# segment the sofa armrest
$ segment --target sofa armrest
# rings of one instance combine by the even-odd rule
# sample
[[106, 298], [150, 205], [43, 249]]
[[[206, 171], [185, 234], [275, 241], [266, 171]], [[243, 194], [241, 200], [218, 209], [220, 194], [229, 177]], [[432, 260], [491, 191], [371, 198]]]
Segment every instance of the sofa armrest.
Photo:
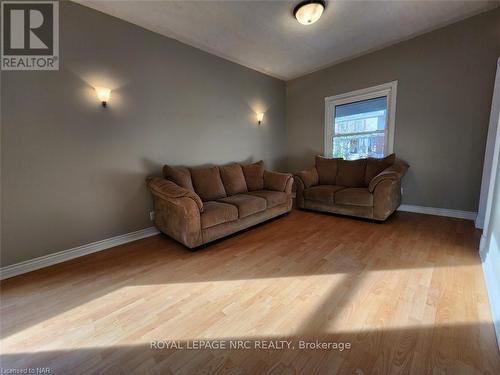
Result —
[[293, 178], [291, 174], [285, 173], [280, 173], [266, 170], [264, 173], [264, 189], [285, 192], [288, 184], [291, 190], [291, 182], [289, 185], [289, 181], [293, 182]]
[[373, 218], [377, 220], [384, 220], [394, 212], [398, 208], [401, 203], [401, 179], [382, 179], [377, 185], [373, 193], [374, 204], [373, 205]]
[[195, 193], [178, 185], [173, 182], [163, 178], [159, 177], [147, 177], [147, 183], [149, 188], [152, 193], [157, 197], [165, 200], [182, 198], [184, 197], [192, 199], [196, 204], [199, 210], [199, 212], [203, 212], [203, 203], [200, 197]]
[[295, 176], [298, 181], [300, 179], [303, 184], [304, 188], [308, 188], [312, 186], [318, 185], [319, 181], [319, 176], [316, 168], [312, 166], [312, 168], [295, 173]]
[[148, 186], [153, 194], [155, 211], [155, 225], [164, 233], [170, 236], [190, 248], [196, 247], [203, 244], [201, 226], [201, 213], [203, 209], [203, 204], [200, 198], [193, 192], [183, 188], [168, 180], [158, 177], [152, 177], [147, 179]]
[[372, 179], [369, 184], [368, 188], [370, 192], [374, 192], [374, 191], [378, 184], [385, 180], [399, 181], [404, 175], [409, 167], [408, 164], [401, 161], [396, 161], [395, 163], [384, 170], [378, 174], [374, 177]]
[[287, 181], [284, 192], [291, 195], [293, 187], [294, 179], [293, 177], [292, 177], [287, 180]]

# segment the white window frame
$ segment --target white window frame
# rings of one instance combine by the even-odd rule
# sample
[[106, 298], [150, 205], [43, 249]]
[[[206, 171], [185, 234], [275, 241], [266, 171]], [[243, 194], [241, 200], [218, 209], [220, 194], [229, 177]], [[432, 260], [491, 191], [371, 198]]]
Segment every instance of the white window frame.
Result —
[[386, 96], [387, 98], [387, 111], [385, 133], [384, 156], [391, 154], [394, 148], [395, 119], [396, 111], [396, 106], [397, 88], [398, 80], [363, 89], [328, 97], [325, 98], [325, 112], [324, 135], [324, 157], [332, 157], [333, 153], [333, 138], [335, 134], [334, 117], [335, 119], [335, 107], [340, 105]]

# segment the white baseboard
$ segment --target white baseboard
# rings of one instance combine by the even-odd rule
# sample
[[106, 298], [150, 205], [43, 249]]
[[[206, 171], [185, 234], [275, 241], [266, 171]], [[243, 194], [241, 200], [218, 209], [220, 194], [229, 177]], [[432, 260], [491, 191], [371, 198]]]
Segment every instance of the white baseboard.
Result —
[[475, 227], [479, 229], [483, 229], [484, 227], [484, 220], [485, 222], [484, 213], [481, 217], [478, 212], [478, 214], [475, 220]]
[[154, 227], [150, 227], [144, 229], [110, 238], [84, 245], [51, 254], [0, 268], [0, 280], [5, 279], [19, 275], [66, 261], [113, 247], [130, 242], [158, 234], [160, 232]]
[[477, 212], [467, 211], [430, 207], [411, 205], [402, 204], [398, 209], [398, 211], [412, 212], [417, 213], [433, 215], [450, 217], [471, 220], [475, 220], [477, 216]]

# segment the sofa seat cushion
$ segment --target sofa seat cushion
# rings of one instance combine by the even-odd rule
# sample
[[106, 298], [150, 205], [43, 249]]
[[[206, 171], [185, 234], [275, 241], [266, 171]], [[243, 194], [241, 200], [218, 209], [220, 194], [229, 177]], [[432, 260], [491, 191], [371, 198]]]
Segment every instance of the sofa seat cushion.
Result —
[[245, 194], [238, 194], [230, 197], [222, 198], [217, 201], [233, 205], [237, 208], [240, 219], [248, 216], [265, 210], [267, 206], [266, 199], [256, 196], [249, 195]]
[[253, 191], [246, 194], [260, 197], [265, 199], [267, 203], [267, 208], [271, 208], [277, 206], [281, 204], [285, 204], [287, 200], [287, 194], [283, 192], [279, 191], [261, 190], [257, 191]]
[[364, 206], [373, 206], [373, 195], [369, 192], [368, 188], [346, 188], [335, 193], [335, 204], [343, 205]]
[[305, 189], [303, 193], [305, 199], [312, 201], [324, 203], [329, 204], [334, 204], [334, 196], [336, 192], [345, 188], [344, 186], [330, 185], [318, 185]]
[[214, 226], [228, 222], [233, 221], [238, 219], [238, 210], [234, 205], [228, 204], [212, 201], [208, 201], [203, 204], [204, 208], [201, 214], [201, 225], [202, 229], [208, 228]]

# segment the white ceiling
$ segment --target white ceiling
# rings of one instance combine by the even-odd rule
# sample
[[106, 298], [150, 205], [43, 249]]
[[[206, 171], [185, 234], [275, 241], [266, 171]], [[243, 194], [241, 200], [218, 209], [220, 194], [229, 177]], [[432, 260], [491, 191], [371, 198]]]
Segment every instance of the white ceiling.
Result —
[[470, 16], [499, 5], [499, 1], [432, 1], [428, 0], [412, 1], [405, 0], [393, 1], [342, 1], [330, 0], [323, 15], [317, 23], [307, 26], [300, 25], [292, 16], [292, 10], [299, 1], [253, 1], [249, 0], [215, 1], [143, 1], [75, 0], [79, 3], [127, 21], [264, 73], [286, 80], [314, 71], [340, 61], [372, 51]]

